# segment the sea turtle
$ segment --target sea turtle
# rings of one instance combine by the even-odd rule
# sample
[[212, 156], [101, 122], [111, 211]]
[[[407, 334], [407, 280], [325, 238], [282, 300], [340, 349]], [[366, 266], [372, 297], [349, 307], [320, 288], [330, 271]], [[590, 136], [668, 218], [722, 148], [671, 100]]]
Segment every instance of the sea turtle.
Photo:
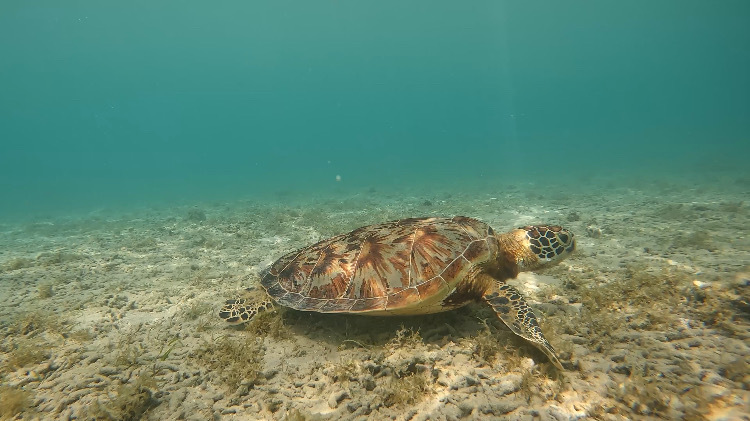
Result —
[[407, 315], [428, 314], [454, 309], [480, 299], [486, 301], [505, 324], [515, 333], [539, 348], [557, 368], [563, 369], [555, 352], [543, 335], [533, 312], [519, 292], [504, 281], [523, 271], [545, 267], [560, 261], [575, 250], [574, 234], [560, 226], [548, 225], [525, 226], [505, 233], [497, 233], [488, 225], [476, 219], [457, 216], [452, 218], [410, 218], [367, 226], [325, 240], [282, 256], [262, 274], [260, 295], [249, 289], [236, 299], [228, 300], [219, 312], [221, 318], [232, 324], [247, 322], [260, 311], [267, 309], [275, 303], [298, 310], [326, 313], [345, 313], [367, 315]]

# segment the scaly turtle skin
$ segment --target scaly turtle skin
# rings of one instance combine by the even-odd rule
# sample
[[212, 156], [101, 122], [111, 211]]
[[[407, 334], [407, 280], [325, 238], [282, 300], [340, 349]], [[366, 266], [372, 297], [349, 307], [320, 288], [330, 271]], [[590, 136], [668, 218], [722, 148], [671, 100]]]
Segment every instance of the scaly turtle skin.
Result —
[[298, 310], [326, 313], [346, 313], [368, 315], [408, 315], [427, 314], [451, 310], [483, 298], [511, 330], [543, 351], [557, 368], [563, 369], [554, 350], [542, 333], [535, 315], [519, 292], [504, 281], [517, 276], [519, 272], [544, 267], [558, 262], [575, 250], [575, 240], [572, 233], [558, 226], [527, 226], [499, 234], [486, 224], [475, 219], [457, 216], [452, 218], [411, 218], [367, 226], [319, 242], [288, 254], [278, 260], [262, 275], [261, 284], [264, 290], [260, 295], [249, 290], [241, 297], [226, 302], [218, 315], [231, 324], [247, 322], [260, 311], [269, 308], [273, 302]]

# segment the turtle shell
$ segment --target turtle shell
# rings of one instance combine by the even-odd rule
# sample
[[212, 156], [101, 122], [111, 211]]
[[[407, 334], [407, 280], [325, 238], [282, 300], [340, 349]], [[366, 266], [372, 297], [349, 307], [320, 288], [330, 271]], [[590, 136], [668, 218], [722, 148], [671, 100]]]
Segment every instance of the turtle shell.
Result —
[[475, 219], [464, 217], [449, 218], [410, 218], [362, 227], [351, 232], [333, 237], [285, 255], [274, 263], [262, 277], [261, 283], [272, 298], [280, 304], [299, 310], [325, 312], [349, 312], [356, 313], [401, 311], [416, 313], [423, 303], [446, 297], [474, 267], [488, 261], [499, 249], [491, 227]]

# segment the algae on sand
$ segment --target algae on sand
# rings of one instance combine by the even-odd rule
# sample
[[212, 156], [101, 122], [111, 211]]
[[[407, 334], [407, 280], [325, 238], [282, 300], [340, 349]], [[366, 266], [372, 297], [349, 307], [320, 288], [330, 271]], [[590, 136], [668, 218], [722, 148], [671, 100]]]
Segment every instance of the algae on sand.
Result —
[[32, 365], [41, 363], [49, 359], [51, 345], [39, 339], [33, 338], [20, 338], [12, 343], [6, 361], [7, 367], [11, 369], [17, 369]]
[[85, 419], [106, 420], [120, 420], [133, 421], [141, 419], [143, 414], [158, 403], [153, 396], [154, 392], [157, 388], [157, 381], [149, 374], [141, 371], [134, 381], [120, 385], [114, 393], [114, 397], [107, 399], [102, 403], [97, 400], [86, 410]]
[[252, 386], [261, 379], [261, 374], [263, 359], [265, 352], [262, 341], [248, 338], [236, 339], [224, 336], [215, 340], [206, 342], [193, 354], [193, 358], [205, 365], [214, 372], [218, 374], [222, 381], [233, 391], [242, 385]]
[[429, 392], [431, 385], [430, 380], [426, 373], [414, 373], [409, 375], [405, 375], [400, 377], [394, 377], [385, 385], [381, 388], [381, 394], [385, 406], [389, 407], [394, 405], [399, 406], [413, 404], [421, 400]]
[[0, 386], [0, 419], [13, 419], [31, 407], [31, 393], [25, 390], [19, 388], [7, 386]]

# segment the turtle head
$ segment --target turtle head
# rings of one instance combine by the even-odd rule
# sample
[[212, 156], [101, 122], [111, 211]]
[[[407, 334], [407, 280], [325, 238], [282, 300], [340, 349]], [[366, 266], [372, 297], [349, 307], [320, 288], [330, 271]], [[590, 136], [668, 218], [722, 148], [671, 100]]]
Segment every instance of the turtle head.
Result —
[[531, 270], [551, 266], [558, 263], [567, 257], [575, 250], [576, 242], [573, 233], [566, 229], [555, 225], [534, 225], [521, 227], [510, 232], [516, 240], [521, 246], [521, 252], [516, 255], [520, 271]]

